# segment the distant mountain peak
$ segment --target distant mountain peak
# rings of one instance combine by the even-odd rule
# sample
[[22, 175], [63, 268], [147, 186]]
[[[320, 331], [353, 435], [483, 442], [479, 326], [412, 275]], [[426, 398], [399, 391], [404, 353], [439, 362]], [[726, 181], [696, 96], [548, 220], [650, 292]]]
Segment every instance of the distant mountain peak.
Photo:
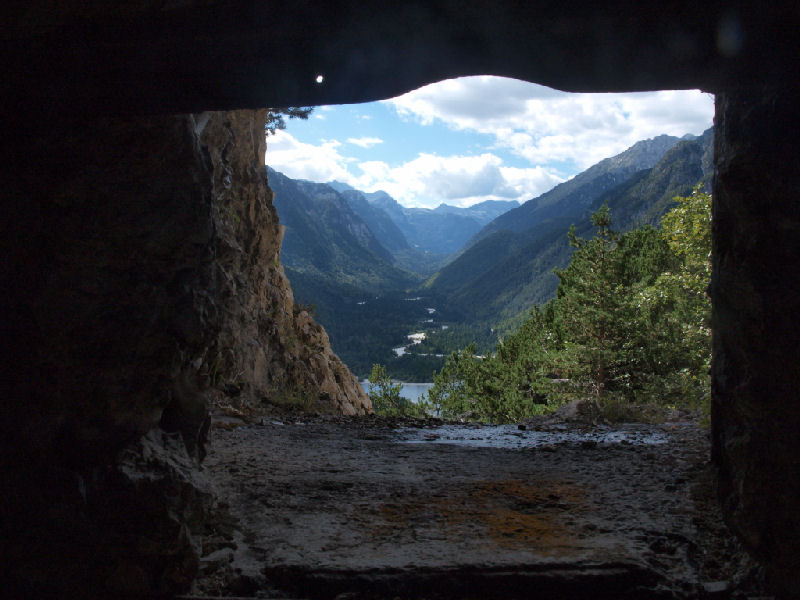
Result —
[[[423, 252], [442, 256], [451, 254], [461, 248], [465, 242], [483, 226], [499, 215], [517, 206], [518, 202], [490, 200], [465, 208], [450, 205], [443, 203], [434, 209], [415, 207], [403, 207], [385, 191], [363, 192], [353, 190], [345, 193], [345, 197], [357, 202], [356, 198], [347, 194], [358, 195], [369, 203], [373, 208], [383, 210], [396, 225], [411, 246]], [[362, 207], [357, 209], [363, 212], [367, 209]]]
[[337, 180], [333, 180], [326, 183], [335, 190], [340, 193], [344, 191], [355, 190], [352, 186], [343, 182]]
[[374, 192], [362, 192], [365, 196], [371, 203], [375, 203], [381, 201], [386, 202], [390, 202], [394, 204], [400, 205], [392, 196], [383, 190], [378, 190]]

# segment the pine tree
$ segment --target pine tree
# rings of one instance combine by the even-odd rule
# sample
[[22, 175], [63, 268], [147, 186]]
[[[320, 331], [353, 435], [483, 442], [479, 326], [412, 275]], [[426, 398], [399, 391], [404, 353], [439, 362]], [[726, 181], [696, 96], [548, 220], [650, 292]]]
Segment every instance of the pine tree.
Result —
[[452, 352], [447, 358], [444, 366], [439, 372], [434, 374], [434, 384], [427, 394], [437, 415], [447, 419], [458, 419], [468, 415], [478, 419], [478, 412], [475, 408], [478, 396], [475, 383], [477, 379], [476, 375], [477, 361], [474, 356], [475, 350], [474, 344], [470, 344], [462, 350]]
[[[683, 402], [699, 406], [707, 411], [710, 397], [711, 330], [710, 325], [711, 302], [706, 292], [711, 275], [711, 195], [701, 191], [698, 185], [690, 196], [674, 198], [678, 205], [662, 217], [662, 235], [679, 260], [676, 267], [665, 271], [654, 284], [654, 289], [671, 298], [671, 306], [668, 315], [673, 334], [672, 352], [674, 356], [672, 386]], [[650, 298], [655, 300], [657, 294], [651, 289]]]
[[585, 240], [576, 236], [574, 226], [570, 228], [568, 235], [571, 245], [576, 248], [569, 266], [563, 270], [555, 270], [560, 282], [557, 294], [559, 319], [565, 335], [570, 341], [572, 354], [576, 359], [576, 366], [582, 370], [593, 396], [599, 405], [605, 394], [614, 389], [621, 361], [620, 350], [624, 344], [627, 332], [626, 321], [629, 316], [620, 280], [621, 267], [617, 250], [619, 238], [618, 233], [611, 229], [610, 209], [605, 204], [590, 218], [598, 230], [592, 240]]
[[313, 107], [282, 107], [278, 108], [267, 108], [267, 114], [265, 126], [265, 131], [267, 136], [274, 135], [277, 131], [286, 129], [286, 119], [296, 119], [307, 120], [313, 110]]
[[402, 388], [402, 383], [394, 383], [387, 374], [385, 366], [378, 364], [374, 364], [369, 379], [368, 394], [372, 402], [374, 410], [378, 413], [391, 416], [396, 416], [403, 413], [403, 399], [400, 395]]

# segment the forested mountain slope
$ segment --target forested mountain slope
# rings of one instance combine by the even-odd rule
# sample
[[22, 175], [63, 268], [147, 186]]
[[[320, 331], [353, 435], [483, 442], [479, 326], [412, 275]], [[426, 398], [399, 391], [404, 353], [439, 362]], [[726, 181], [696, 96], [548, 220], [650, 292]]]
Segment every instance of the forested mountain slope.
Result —
[[[571, 194], [560, 193], [561, 201], [553, 204], [552, 196], [540, 202], [542, 197], [500, 217], [483, 230], [484, 236], [429, 281], [428, 289], [449, 298], [451, 305], [464, 313], [468, 321], [498, 323], [505, 319], [512, 319], [525, 312], [534, 304], [540, 304], [554, 296], [558, 281], [552, 272], [555, 267], [563, 268], [568, 262], [572, 252], [565, 234], [571, 224], [575, 223], [579, 236], [591, 232], [590, 214], [605, 202], [610, 206], [614, 229], [624, 231], [646, 223], [657, 224], [662, 214], [671, 207], [674, 195], [687, 195], [698, 182], [710, 180], [711, 168], [710, 157], [713, 135], [710, 130], [699, 138], [681, 141], [673, 145], [652, 168], [641, 169], [626, 176], [623, 182], [609, 188], [608, 183], [613, 176], [606, 170], [587, 184], [583, 173], [573, 179], [583, 181], [584, 185], [573, 185]], [[518, 231], [519, 222], [532, 215], [538, 217], [524, 231]], [[532, 202], [539, 208], [524, 214], [518, 214]], [[520, 219], [508, 221], [516, 212]], [[562, 214], [556, 209], [564, 205], [566, 209]], [[628, 160], [627, 164], [642, 164]], [[593, 185], [591, 193], [586, 188]]]
[[[333, 349], [355, 374], [366, 376], [374, 362], [389, 363], [395, 356], [392, 348], [402, 344], [411, 330], [430, 317], [425, 303], [408, 301], [406, 290], [418, 286], [422, 278], [397, 267], [398, 261], [373, 233], [374, 226], [400, 256], [417, 255], [404, 241], [402, 234], [380, 208], [362, 205], [357, 195], [352, 205], [344, 196], [328, 185], [291, 179], [269, 168], [269, 184], [275, 193], [274, 203], [285, 232], [281, 254], [281, 260], [292, 287], [296, 301], [316, 314], [316, 320], [326, 328]], [[353, 208], [353, 204], [363, 212], [364, 219]]]
[[394, 254], [408, 250], [410, 246], [404, 234], [385, 210], [371, 204], [367, 199], [364, 193], [353, 189], [345, 189], [340, 192], [352, 210], [362, 218], [382, 245]]
[[[616, 187], [641, 170], [654, 167], [663, 157], [666, 152], [681, 140], [675, 136], [662, 135], [651, 139], [640, 141], [618, 155], [603, 160], [549, 191], [496, 218], [482, 229], [469, 241], [468, 246], [473, 245], [482, 239], [498, 231], [524, 232], [546, 219], [578, 214], [588, 208], [599, 195]], [[692, 139], [692, 135], [683, 139]]]
[[413, 278], [407, 273], [395, 267], [392, 253], [381, 244], [365, 221], [355, 212], [341, 195], [328, 185], [290, 179], [268, 167], [269, 184], [275, 193], [274, 204], [279, 214], [280, 223], [286, 228], [281, 253], [282, 264], [289, 270], [305, 274], [327, 282], [376, 291], [390, 289], [404, 289], [412, 284]]

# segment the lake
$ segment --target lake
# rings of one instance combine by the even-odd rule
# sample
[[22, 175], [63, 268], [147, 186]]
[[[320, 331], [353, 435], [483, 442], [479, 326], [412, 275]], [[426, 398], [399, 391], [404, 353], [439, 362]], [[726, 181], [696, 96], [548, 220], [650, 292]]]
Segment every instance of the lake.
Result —
[[[416, 403], [422, 395], [427, 393], [428, 390], [432, 387], [433, 383], [408, 383], [402, 382], [403, 386], [400, 393], [402, 397], [406, 398]], [[366, 393], [368, 393], [369, 385], [369, 381], [365, 380], [360, 382]]]

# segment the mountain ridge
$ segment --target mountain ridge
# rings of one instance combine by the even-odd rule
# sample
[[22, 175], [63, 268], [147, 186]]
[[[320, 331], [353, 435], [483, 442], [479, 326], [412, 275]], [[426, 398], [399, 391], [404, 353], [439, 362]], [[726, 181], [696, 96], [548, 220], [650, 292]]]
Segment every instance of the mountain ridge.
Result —
[[543, 194], [524, 203], [519, 207], [501, 215], [485, 226], [467, 243], [467, 247], [471, 246], [487, 235], [495, 231], [506, 230], [519, 233], [533, 226], [537, 220], [552, 214], [556, 206], [560, 207], [556, 212], [561, 215], [567, 212], [577, 213], [589, 206], [596, 196], [622, 183], [636, 172], [655, 166], [669, 149], [683, 139], [675, 136], [660, 135], [646, 140], [641, 140], [619, 154], [602, 160]]
[[[333, 181], [328, 184], [346, 198], [354, 209], [368, 222], [372, 218], [362, 199], [375, 210], [383, 210], [402, 233], [411, 248], [439, 256], [440, 260], [459, 250], [470, 237], [493, 219], [507, 211], [520, 205], [515, 201], [495, 200], [487, 200], [468, 207], [459, 207], [443, 203], [433, 209], [417, 207], [404, 207], [385, 191], [363, 192], [341, 182]], [[393, 239], [384, 245], [388, 247], [396, 243]]]
[[292, 179], [267, 166], [270, 186], [275, 193], [274, 204], [279, 214], [279, 219], [285, 230], [281, 255], [283, 264], [292, 271], [313, 274], [323, 280], [376, 289], [403, 289], [413, 284], [414, 276], [395, 267], [393, 255], [376, 237], [368, 225], [341, 195], [328, 185]]
[[[588, 216], [606, 201], [610, 206], [614, 229], [623, 231], [646, 224], [657, 225], [662, 214], [671, 207], [674, 196], [688, 194], [698, 182], [710, 182], [711, 164], [709, 158], [713, 144], [713, 130], [709, 129], [703, 135], [693, 139], [676, 138], [654, 166], [636, 171], [612, 187], [614, 173], [595, 173], [595, 179], [571, 186], [571, 193], [563, 196], [570, 209], [560, 214], [553, 203], [545, 204], [536, 213], [534, 224], [521, 231], [493, 228], [481, 239], [467, 246], [458, 256], [430, 278], [425, 287], [432, 292], [447, 296], [456, 308], [468, 315], [468, 319], [497, 321], [514, 317], [532, 306], [546, 301], [555, 294], [557, 279], [552, 273], [554, 267], [563, 268], [568, 263], [571, 252], [566, 236], [569, 225], [575, 224], [578, 235], [591, 237], [593, 230]], [[508, 212], [492, 222], [508, 220]], [[600, 184], [587, 191], [586, 187], [599, 180]]]

